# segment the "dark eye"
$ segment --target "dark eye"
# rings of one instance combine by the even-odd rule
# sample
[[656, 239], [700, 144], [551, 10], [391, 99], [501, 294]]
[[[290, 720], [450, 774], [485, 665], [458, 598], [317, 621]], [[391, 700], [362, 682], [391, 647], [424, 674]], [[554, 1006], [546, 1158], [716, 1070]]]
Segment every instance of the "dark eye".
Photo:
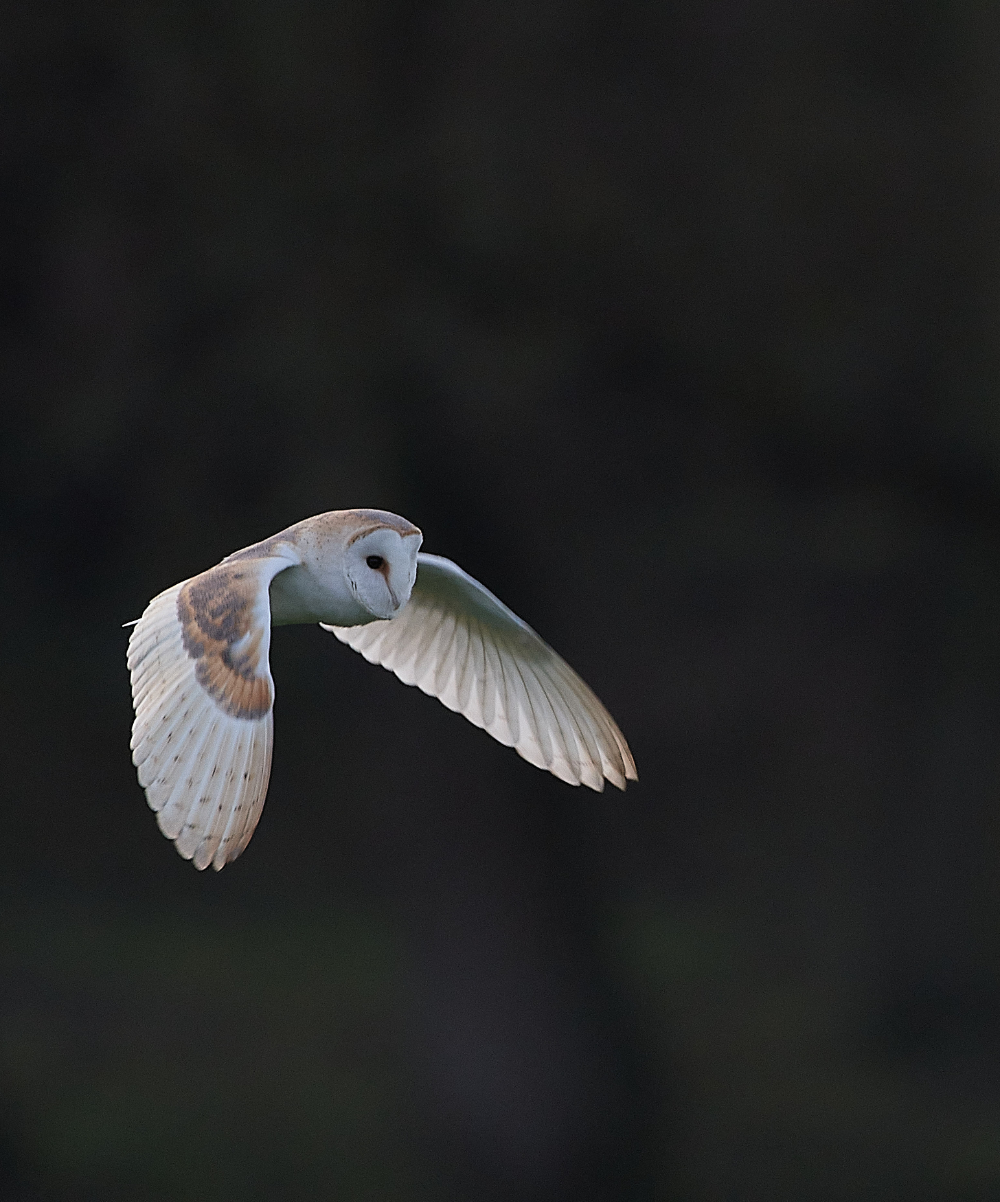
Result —
[[383, 565], [384, 561], [383, 557], [376, 555], [371, 555], [367, 557], [366, 562], [369, 567], [376, 570], [380, 569]]

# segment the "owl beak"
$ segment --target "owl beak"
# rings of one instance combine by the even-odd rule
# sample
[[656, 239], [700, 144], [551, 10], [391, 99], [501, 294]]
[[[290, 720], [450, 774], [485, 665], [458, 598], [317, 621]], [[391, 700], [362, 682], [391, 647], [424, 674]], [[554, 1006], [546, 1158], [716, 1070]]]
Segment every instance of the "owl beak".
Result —
[[387, 562], [383, 561], [383, 563], [379, 569], [385, 580], [389, 592], [392, 599], [395, 611], [398, 611], [400, 607], [399, 601], [391, 584], [389, 576], [389, 566]]

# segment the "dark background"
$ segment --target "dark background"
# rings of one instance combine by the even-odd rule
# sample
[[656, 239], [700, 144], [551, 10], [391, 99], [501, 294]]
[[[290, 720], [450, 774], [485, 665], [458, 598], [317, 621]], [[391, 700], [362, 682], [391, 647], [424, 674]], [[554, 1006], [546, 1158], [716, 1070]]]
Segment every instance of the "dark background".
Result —
[[[344, 1202], [987, 1202], [1000, 1196], [1000, 727], [998, 309], [1000, 305], [1000, 8], [987, 2], [452, 2], [120, 3], [0, 7], [0, 591], [3, 826], [0, 853], [0, 1199], [8, 1202], [340, 1199]], [[631, 739], [642, 779], [624, 795], [571, 790], [314, 628], [280, 629], [272, 645], [278, 736], [269, 801], [247, 854], [221, 874], [194, 872], [158, 833], [130, 766], [125, 623], [160, 589], [303, 517], [353, 505], [397, 510], [540, 630], [596, 688]]]

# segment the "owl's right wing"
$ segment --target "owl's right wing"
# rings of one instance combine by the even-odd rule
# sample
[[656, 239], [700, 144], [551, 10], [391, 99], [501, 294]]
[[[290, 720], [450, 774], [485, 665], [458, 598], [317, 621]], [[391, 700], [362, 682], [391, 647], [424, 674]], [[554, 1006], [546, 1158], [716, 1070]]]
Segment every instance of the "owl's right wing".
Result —
[[391, 670], [406, 684], [415, 685], [480, 727], [534, 765], [547, 770], [568, 783], [603, 791], [605, 778], [623, 790], [627, 780], [637, 780], [635, 764], [625, 738], [602, 703], [570, 666], [527, 625], [482, 585], [446, 558], [421, 553], [411, 599], [395, 618], [349, 627], [322, 625], [370, 661]]
[[133, 760], [161, 830], [196, 867], [220, 869], [243, 851], [256, 827], [266, 795], [271, 764], [273, 687], [268, 660], [270, 630], [269, 583], [290, 561], [279, 557], [255, 557], [246, 551], [156, 596], [130, 634], [128, 654], [135, 715], [132, 738]]

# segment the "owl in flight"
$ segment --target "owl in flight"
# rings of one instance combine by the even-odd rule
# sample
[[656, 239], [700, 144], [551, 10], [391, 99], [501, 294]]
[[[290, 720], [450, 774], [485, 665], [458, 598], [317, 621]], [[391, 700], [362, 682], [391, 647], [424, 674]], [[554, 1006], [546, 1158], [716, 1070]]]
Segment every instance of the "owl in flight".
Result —
[[134, 626], [127, 648], [135, 716], [131, 745], [138, 776], [162, 831], [198, 869], [221, 867], [240, 856], [256, 827], [266, 795], [271, 763], [274, 689], [268, 658], [271, 626], [316, 622], [349, 646], [455, 710], [529, 761], [568, 783], [603, 790], [605, 778], [620, 788], [637, 777], [633, 756], [617, 725], [589, 687], [536, 633], [484, 587], [448, 559], [419, 552], [423, 533], [407, 520], [385, 511], [361, 509], [317, 514], [224, 559], [220, 564], [157, 595]]

